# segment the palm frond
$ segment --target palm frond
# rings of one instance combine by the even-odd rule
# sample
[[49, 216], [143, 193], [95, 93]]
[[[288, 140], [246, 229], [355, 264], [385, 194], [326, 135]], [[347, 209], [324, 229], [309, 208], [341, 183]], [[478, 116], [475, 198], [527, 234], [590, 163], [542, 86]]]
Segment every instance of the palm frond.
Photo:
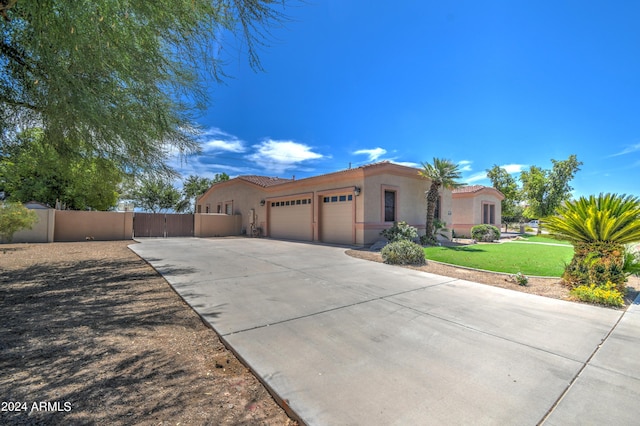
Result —
[[575, 201], [568, 202], [559, 208], [556, 216], [552, 216], [545, 219], [545, 228], [551, 232], [554, 236], [574, 242], [587, 242], [608, 241], [623, 244], [640, 241], [640, 199], [629, 195], [607, 194], [601, 194], [597, 196], [582, 197]]

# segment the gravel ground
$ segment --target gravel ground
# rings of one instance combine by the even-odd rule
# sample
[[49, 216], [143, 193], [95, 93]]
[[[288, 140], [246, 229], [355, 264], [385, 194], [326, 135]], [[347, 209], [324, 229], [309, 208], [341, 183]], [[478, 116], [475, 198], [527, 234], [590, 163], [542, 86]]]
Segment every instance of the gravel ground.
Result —
[[0, 397], [2, 402], [0, 424], [13, 424], [186, 425], [295, 425], [252, 373], [225, 348], [217, 337], [152, 268], [126, 247], [132, 241], [92, 242], [77, 243], [17, 244], [0, 246]]

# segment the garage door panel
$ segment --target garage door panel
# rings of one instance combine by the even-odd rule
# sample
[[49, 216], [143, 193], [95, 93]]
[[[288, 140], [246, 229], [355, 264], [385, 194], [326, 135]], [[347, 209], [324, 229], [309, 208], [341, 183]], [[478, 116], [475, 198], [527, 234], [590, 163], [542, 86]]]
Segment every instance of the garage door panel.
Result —
[[321, 241], [329, 243], [346, 244], [351, 244], [354, 242], [353, 237], [353, 205], [352, 196], [346, 194], [328, 197], [323, 197], [321, 206], [320, 223], [320, 237]]
[[272, 201], [270, 215], [270, 237], [277, 238], [310, 241], [313, 239], [312, 217], [312, 207], [310, 203], [304, 204], [299, 203], [294, 205], [298, 200], [284, 200], [280, 201]]

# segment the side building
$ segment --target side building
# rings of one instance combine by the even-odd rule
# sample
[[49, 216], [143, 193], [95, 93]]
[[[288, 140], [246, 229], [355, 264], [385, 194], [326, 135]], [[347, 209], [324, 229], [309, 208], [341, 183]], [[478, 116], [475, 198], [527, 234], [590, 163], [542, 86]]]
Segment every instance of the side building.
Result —
[[501, 223], [501, 201], [505, 198], [503, 194], [495, 188], [479, 185], [473, 185], [454, 189], [452, 192], [453, 210], [452, 219], [452, 228], [455, 235], [470, 237], [472, 226], [483, 224], [490, 224], [499, 228]]

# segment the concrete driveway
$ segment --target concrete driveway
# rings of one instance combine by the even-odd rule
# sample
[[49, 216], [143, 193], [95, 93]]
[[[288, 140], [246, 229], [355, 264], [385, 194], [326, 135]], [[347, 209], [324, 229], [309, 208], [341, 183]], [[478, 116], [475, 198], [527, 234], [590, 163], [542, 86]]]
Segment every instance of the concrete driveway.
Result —
[[626, 312], [560, 301], [345, 256], [344, 248], [264, 239], [212, 239], [174, 238], [170, 239], [144, 239], [130, 247], [153, 266], [304, 423], [311, 425], [363, 425], [454, 424], [495, 425], [637, 424], [636, 403], [640, 398], [640, 376], [638, 369], [640, 310], [636, 304]]

